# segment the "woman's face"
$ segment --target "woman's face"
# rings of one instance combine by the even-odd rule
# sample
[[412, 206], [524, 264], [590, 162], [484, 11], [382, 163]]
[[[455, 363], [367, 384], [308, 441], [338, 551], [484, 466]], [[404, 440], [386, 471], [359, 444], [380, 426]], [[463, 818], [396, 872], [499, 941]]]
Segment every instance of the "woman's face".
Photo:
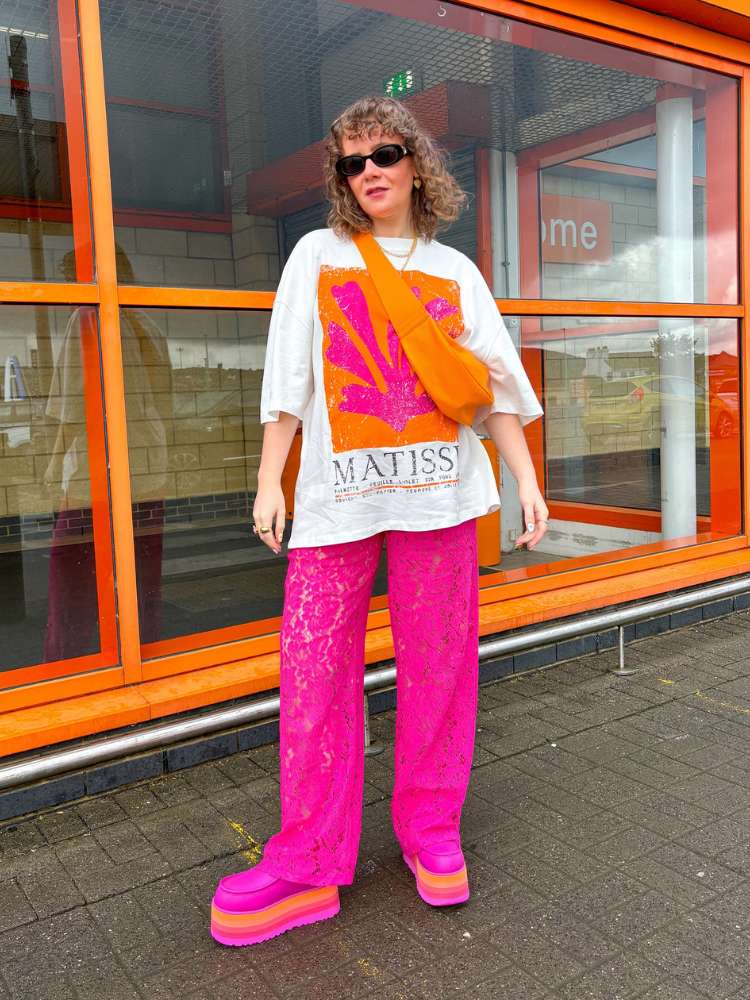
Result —
[[[413, 159], [409, 154], [392, 166], [383, 168], [377, 167], [371, 159], [367, 159], [364, 171], [359, 175], [347, 178], [349, 186], [363, 211], [373, 220], [403, 220], [406, 225], [410, 217], [412, 192], [415, 175]], [[369, 155], [379, 146], [389, 143], [404, 144], [403, 137], [398, 134], [384, 132], [378, 129], [370, 135], [352, 139], [344, 138], [342, 142], [342, 155]]]

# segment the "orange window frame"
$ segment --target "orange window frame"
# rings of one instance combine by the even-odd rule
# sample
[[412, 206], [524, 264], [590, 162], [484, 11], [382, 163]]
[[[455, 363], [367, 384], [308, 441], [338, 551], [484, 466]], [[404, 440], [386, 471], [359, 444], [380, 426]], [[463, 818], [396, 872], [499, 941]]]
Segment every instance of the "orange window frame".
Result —
[[[266, 634], [144, 661], [139, 636], [132, 519], [130, 507], [127, 432], [118, 311], [122, 305], [192, 308], [269, 309], [273, 295], [229, 290], [131, 286], [117, 286], [114, 230], [98, 0], [78, 0], [90, 169], [92, 219], [97, 248], [96, 285], [0, 282], [0, 301], [98, 305], [102, 330], [101, 353], [106, 419], [106, 441], [110, 460], [111, 518], [120, 630], [120, 661], [116, 667], [0, 692], [0, 712], [88, 694], [124, 684], [164, 684], [172, 675], [185, 674], [179, 690], [196, 690], [197, 677], [229, 676], [235, 663], [246, 676], [248, 662], [266, 663], [278, 651], [278, 634]], [[631, 50], [729, 74], [741, 81], [740, 155], [741, 187], [741, 260], [750, 244], [750, 44], [674, 20], [669, 43], [657, 41], [664, 20], [613, 0], [564, 0], [530, 3], [513, 0], [455, 0], [450, 15], [462, 13], [461, 29], [482, 35], [498, 25], [481, 11], [517, 19], [517, 31], [532, 40], [541, 31], [548, 43], [550, 28], [568, 33], [568, 39], [589, 39], [617, 46], [624, 61]], [[642, 576], [643, 584], [633, 592], [644, 593], [740, 571], [749, 539], [742, 536], [676, 550], [669, 542], [650, 552], [575, 568], [570, 563], [501, 575], [502, 586], [486, 585], [481, 592], [483, 633], [559, 615], [558, 590], [592, 588], [600, 594], [607, 578]], [[528, 317], [547, 315], [632, 316], [698, 316], [743, 319], [750, 285], [748, 269], [743, 267], [741, 304], [733, 306], [674, 306], [657, 303], [553, 301], [530, 297], [497, 301], [503, 313]], [[388, 622], [387, 608], [374, 610], [369, 616], [368, 661], [388, 654], [388, 642], [379, 638]], [[141, 703], [120, 699], [109, 723], [161, 714], [146, 692]], [[200, 697], [161, 687], [169, 712], [217, 699], [206, 690]], [[408, 15], [435, 23], [432, 0], [414, 0]], [[363, 6], [403, 13], [393, 0], [366, 0]], [[256, 682], [232, 681], [232, 695], [257, 688]], [[533, 378], [539, 366], [539, 350], [524, 358]], [[750, 486], [745, 475], [741, 494], [746, 506], [750, 498]], [[83, 722], [63, 729], [68, 737], [84, 730]], [[747, 393], [742, 392], [745, 427], [750, 414]], [[747, 385], [748, 360], [742, 356], [743, 386]], [[746, 435], [744, 443], [745, 469], [750, 457]], [[530, 436], [534, 449], [534, 435], [541, 433], [533, 423]], [[479, 251], [486, 254], [488, 246], [484, 240]], [[267, 682], [273, 684], [273, 668]]]
[[[99, 626], [100, 651], [93, 654], [3, 671], [0, 675], [0, 689], [52, 679], [117, 665], [118, 649], [105, 436], [104, 405], [99, 377], [99, 332], [95, 306], [79, 301], [79, 331], [81, 348], [92, 510], [92, 524]], [[78, 47], [78, 27], [73, 0], [58, 0], [59, 62], [55, 60], [63, 86], [59, 96], [63, 103], [68, 155], [67, 174], [70, 197], [67, 221], [72, 222], [78, 282], [91, 283], [94, 277], [93, 241], [88, 192], [84, 112], [80, 83], [81, 71]], [[63, 296], [54, 291], [50, 305], [63, 301]]]

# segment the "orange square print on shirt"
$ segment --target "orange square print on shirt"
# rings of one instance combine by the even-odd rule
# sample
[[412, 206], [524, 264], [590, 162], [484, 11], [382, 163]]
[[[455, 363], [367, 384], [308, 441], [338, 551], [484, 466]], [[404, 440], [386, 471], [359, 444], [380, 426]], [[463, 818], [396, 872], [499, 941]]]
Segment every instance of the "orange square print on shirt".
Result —
[[[455, 442], [458, 438], [458, 425], [438, 409], [419, 381], [406, 356], [367, 271], [361, 268], [338, 268], [323, 266], [320, 271], [318, 294], [319, 315], [323, 331], [323, 364], [326, 399], [335, 454], [360, 449], [389, 447], [436, 441]], [[407, 271], [405, 277], [414, 292], [438, 324], [449, 336], [458, 337], [463, 330], [459, 286], [455, 281], [415, 271]]]

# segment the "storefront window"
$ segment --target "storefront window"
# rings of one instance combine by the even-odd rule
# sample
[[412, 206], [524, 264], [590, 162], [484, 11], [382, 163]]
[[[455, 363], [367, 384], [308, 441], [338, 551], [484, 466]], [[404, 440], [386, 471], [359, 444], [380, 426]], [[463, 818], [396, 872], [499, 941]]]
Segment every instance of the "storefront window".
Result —
[[[325, 224], [326, 211], [321, 180], [322, 141], [329, 122], [349, 101], [368, 93], [396, 93], [451, 153], [454, 170], [471, 196], [469, 211], [441, 238], [476, 258], [499, 297], [737, 302], [737, 84], [725, 76], [485, 14], [479, 19], [467, 8], [448, 4], [399, 17], [353, 0], [194, 3], [180, 8], [139, 0], [101, 0], [117, 235], [130, 254], [136, 283], [272, 289], [290, 249], [302, 233]], [[663, 264], [668, 258], [679, 260], [678, 275]]]
[[256, 486], [262, 431], [259, 421], [259, 401], [268, 314], [236, 311], [125, 309], [121, 315], [138, 592], [141, 609], [141, 638], [145, 646], [186, 634], [272, 617], [281, 611], [282, 563], [250, 533], [250, 513]]
[[[556, 315], [506, 318], [546, 414], [528, 428], [528, 439], [551, 509], [550, 531], [535, 552], [515, 550], [522, 517], [512, 476], [503, 475], [501, 514], [480, 526], [480, 572], [495, 584], [498, 573], [540, 573], [726, 538], [741, 532], [738, 320], [711, 318], [712, 306], [738, 303], [738, 84], [728, 76], [451, 4], [405, 6], [406, 17], [358, 0], [203, 0], [177, 5], [144, 0], [100, 0], [119, 282], [123, 284], [205, 288], [207, 307], [216, 288], [273, 291], [296, 240], [327, 222], [321, 168], [327, 125], [348, 103], [366, 94], [393, 93], [412, 110], [449, 154], [451, 168], [470, 197], [462, 218], [438, 237], [475, 260], [499, 299], [553, 299]], [[145, 657], [277, 630], [286, 561], [274, 558], [249, 530], [263, 433], [257, 416], [268, 318], [262, 312], [175, 308], [128, 308], [122, 314], [137, 580]], [[649, 303], [704, 303], [706, 319], [648, 318]], [[624, 302], [617, 318], [589, 316], [583, 302]], [[376, 602], [386, 590], [384, 564], [374, 590]]]
[[4, 672], [39, 662], [78, 661], [79, 667], [95, 666], [94, 653], [114, 655], [115, 645], [111, 552], [96, 314], [92, 308], [5, 306], [0, 311], [0, 356], [3, 365], [0, 410], [0, 641]]
[[[519, 331], [524, 360], [534, 377], [546, 410], [542, 434], [532, 431], [539, 475], [543, 475], [551, 516], [549, 533], [525, 564], [619, 552], [631, 556], [633, 549], [686, 545], [741, 532], [740, 407], [737, 325], [735, 320], [562, 317], [508, 319], [510, 329]], [[525, 560], [514, 554], [502, 568], [514, 568]], [[512, 509], [513, 481], [509, 482], [508, 509]]]
[[60, 0], [59, 4], [43, 0], [0, 0], [0, 49], [3, 55], [3, 67], [0, 71], [0, 275], [0, 280], [61, 281], [91, 281], [93, 277], [90, 218], [87, 197], [86, 165], [75, 0]]
[[[532, 449], [551, 509], [550, 530], [533, 553], [513, 548], [521, 529], [513, 478], [506, 475], [494, 557], [480, 559], [482, 575], [549, 565], [552, 570], [564, 569], [563, 560], [603, 555], [624, 556], [726, 537], [740, 532], [740, 424], [737, 326], [734, 320], [539, 318], [508, 317], [507, 325], [520, 339], [522, 354], [547, 411], [544, 422], [530, 428]], [[121, 317], [133, 496], [133, 517], [142, 637], [145, 655], [159, 655], [171, 648], [162, 641], [275, 618], [281, 613], [285, 562], [274, 555], [249, 531], [263, 434], [258, 413], [268, 314], [222, 310], [126, 309]], [[385, 560], [373, 590], [375, 597], [386, 592]]]

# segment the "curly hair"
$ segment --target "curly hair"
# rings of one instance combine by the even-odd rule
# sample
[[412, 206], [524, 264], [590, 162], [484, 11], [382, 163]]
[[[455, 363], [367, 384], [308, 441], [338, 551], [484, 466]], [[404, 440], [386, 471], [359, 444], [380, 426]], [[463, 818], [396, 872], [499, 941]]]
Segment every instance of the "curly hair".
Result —
[[326, 156], [323, 167], [328, 199], [331, 205], [327, 220], [328, 225], [339, 237], [372, 230], [372, 221], [359, 205], [346, 179], [339, 176], [336, 170], [336, 161], [343, 155], [342, 140], [371, 136], [379, 131], [388, 135], [400, 136], [413, 158], [415, 170], [423, 184], [412, 191], [412, 219], [415, 232], [427, 240], [432, 239], [440, 227], [450, 224], [458, 217], [467, 197], [447, 168], [444, 154], [402, 103], [390, 97], [371, 96], [362, 98], [347, 107], [331, 125], [326, 142]]

